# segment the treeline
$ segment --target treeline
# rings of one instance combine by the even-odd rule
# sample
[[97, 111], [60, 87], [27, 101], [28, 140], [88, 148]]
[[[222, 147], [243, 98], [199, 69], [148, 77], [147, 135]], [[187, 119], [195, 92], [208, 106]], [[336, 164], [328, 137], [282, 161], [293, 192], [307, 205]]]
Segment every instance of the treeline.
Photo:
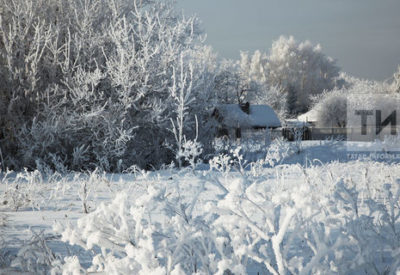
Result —
[[[90, 169], [100, 167], [107, 171], [123, 170], [134, 164], [146, 168], [157, 167], [173, 159], [171, 148], [174, 138], [170, 121], [178, 115], [180, 104], [184, 104], [184, 113], [196, 114], [199, 120], [205, 121], [213, 103], [210, 77], [214, 74], [211, 61], [212, 57], [210, 50], [202, 44], [202, 35], [195, 17], [185, 18], [176, 14], [171, 3], [163, 1], [95, 0], [1, 0], [0, 50], [1, 146], [3, 165], [13, 169], [30, 168], [45, 164], [58, 169], [60, 165], [70, 169]], [[182, 126], [186, 136], [195, 136], [195, 115], [186, 115]], [[206, 135], [198, 138], [205, 146], [208, 142]], [[198, 132], [203, 133], [208, 124], [202, 123]], [[183, 92], [183, 102], [179, 96]]]
[[274, 42], [269, 53], [256, 52], [251, 55], [243, 52], [239, 61], [225, 60], [218, 63], [216, 54], [204, 42], [205, 37], [196, 17], [186, 17], [175, 11], [174, 4], [168, 1], [124, 0], [0, 0], [0, 160], [3, 168], [18, 169], [44, 166], [59, 170], [84, 170], [99, 167], [107, 171], [123, 171], [133, 165], [150, 169], [174, 162], [178, 163], [195, 148], [198, 154], [212, 155], [215, 123], [211, 116], [214, 106], [223, 103], [239, 103], [247, 101], [271, 105], [283, 119], [307, 111], [312, 105], [311, 99], [325, 91], [344, 86], [335, 61], [322, 53], [320, 46], [283, 37]]

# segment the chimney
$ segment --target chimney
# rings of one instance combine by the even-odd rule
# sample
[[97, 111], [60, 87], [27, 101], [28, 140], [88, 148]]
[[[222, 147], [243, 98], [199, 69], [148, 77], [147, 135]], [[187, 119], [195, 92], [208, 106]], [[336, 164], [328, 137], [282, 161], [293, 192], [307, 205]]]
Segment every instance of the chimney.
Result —
[[247, 103], [243, 103], [239, 104], [240, 107], [242, 111], [246, 113], [247, 114], [251, 113], [250, 112], [250, 106], [249, 102], [245, 102]]

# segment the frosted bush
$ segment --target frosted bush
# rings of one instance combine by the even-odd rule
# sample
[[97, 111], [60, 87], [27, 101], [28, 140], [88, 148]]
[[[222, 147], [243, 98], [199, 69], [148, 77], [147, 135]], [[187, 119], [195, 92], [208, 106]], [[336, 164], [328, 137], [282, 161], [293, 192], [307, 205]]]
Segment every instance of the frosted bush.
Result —
[[203, 146], [199, 142], [190, 140], [188, 140], [184, 142], [182, 146], [183, 150], [183, 156], [186, 161], [189, 162], [190, 166], [194, 169], [200, 160], [199, 161], [199, 156], [201, 155], [203, 150]]
[[27, 272], [37, 274], [48, 274], [52, 267], [53, 263], [55, 263], [58, 259], [52, 250], [48, 247], [47, 243], [48, 241], [46, 236], [42, 232], [36, 233], [32, 231], [32, 235], [31, 239], [20, 248], [16, 257], [12, 262], [11, 265], [14, 269], [23, 272]]
[[108, 205], [102, 204], [93, 212], [79, 219], [76, 226], [70, 225], [65, 227], [60, 224], [55, 225], [54, 229], [62, 234], [62, 240], [77, 245], [89, 250], [100, 247], [101, 253], [94, 256], [89, 272], [100, 272], [124, 274], [134, 273], [139, 274], [165, 274], [182, 271], [186, 274], [190, 274], [199, 272], [214, 273], [218, 270], [218, 254], [215, 250], [214, 239], [208, 227], [202, 218], [194, 215], [193, 210], [197, 201], [196, 196], [189, 204], [182, 201], [176, 195], [167, 194], [165, 189], [149, 186], [146, 193], [132, 201], [124, 194], [120, 194]]
[[[376, 192], [376, 198], [372, 198], [368, 189], [361, 189], [350, 182], [340, 182], [336, 189], [335, 196], [337, 198], [339, 211], [344, 214], [347, 219], [346, 226], [343, 230], [351, 239], [355, 240], [354, 245], [358, 252], [357, 258], [357, 263], [352, 263], [349, 268], [360, 269], [373, 269], [378, 273], [391, 272], [395, 272], [399, 267], [400, 262], [396, 259], [400, 245], [400, 236], [399, 232], [400, 226], [400, 206], [399, 202], [400, 196], [400, 180], [390, 179], [387, 183], [380, 181], [382, 184]], [[388, 258], [393, 260], [387, 263]]]
[[[72, 245], [79, 245], [86, 249], [92, 249], [96, 246], [100, 247], [102, 253], [96, 256], [93, 260], [92, 271], [105, 271], [113, 269], [117, 271], [120, 269], [126, 270], [123, 266], [127, 266], [131, 272], [139, 272], [141, 265], [140, 261], [136, 262], [134, 258], [127, 258], [129, 264], [118, 260], [112, 261], [113, 255], [122, 255], [126, 257], [132, 245], [139, 245], [141, 235], [137, 236], [137, 234], [144, 234], [143, 238], [147, 238], [147, 234], [139, 231], [135, 232], [136, 220], [128, 214], [130, 210], [128, 205], [126, 196], [120, 195], [108, 206], [102, 204], [93, 212], [79, 220], [76, 229], [68, 225], [64, 230], [60, 225], [56, 225], [54, 229], [58, 232], [62, 233], [62, 240], [67, 241]], [[156, 255], [151, 256], [151, 247], [148, 255], [150, 259]], [[143, 265], [149, 264], [146, 260]]]
[[16, 211], [22, 208], [26, 208], [39, 209], [46, 197], [45, 190], [44, 190], [38, 186], [44, 186], [43, 175], [38, 171], [28, 172], [25, 168], [25, 171], [20, 173], [16, 174], [9, 172], [4, 174], [0, 180], [0, 184], [2, 183], [6, 185], [5, 192], [0, 195], [0, 198], [2, 206]]
[[285, 159], [292, 154], [292, 149], [290, 143], [289, 143], [284, 140], [280, 138], [276, 138], [278, 139], [273, 140], [268, 149], [265, 159], [265, 163], [269, 164], [272, 168], [273, 167], [281, 163]]
[[53, 268], [51, 270], [51, 274], [54, 275], [58, 274], [67, 275], [76, 275], [85, 274], [85, 270], [80, 266], [79, 260], [77, 256], [73, 256], [71, 257], [65, 257], [64, 260], [64, 264], [60, 261], [56, 261], [54, 264]]
[[214, 170], [214, 169], [220, 172], [222, 172], [226, 174], [229, 173], [232, 168], [233, 162], [234, 162], [230, 155], [220, 154], [216, 156], [209, 161], [210, 169], [210, 171]]
[[[359, 169], [359, 172], [348, 173], [355, 176], [341, 177], [343, 166], [334, 164], [324, 168], [312, 167], [306, 169], [299, 166], [291, 166], [291, 175], [285, 172], [286, 167], [275, 167], [276, 180], [268, 180], [268, 174], [257, 174], [251, 173], [245, 177], [232, 180], [226, 187], [229, 193], [217, 203], [216, 211], [219, 215], [214, 224], [219, 232], [226, 232], [234, 257], [239, 262], [249, 267], [257, 263], [262, 265], [258, 270], [266, 269], [273, 274], [293, 273], [298, 274], [325, 274], [333, 271], [338, 273], [359, 272], [366, 270], [376, 270], [377, 273], [394, 272], [399, 268], [399, 262], [396, 257], [399, 246], [398, 227], [400, 226], [399, 183], [392, 178], [392, 183], [385, 184], [383, 178], [368, 176], [373, 171], [363, 171], [368, 165], [354, 163], [345, 169]], [[390, 175], [393, 168], [382, 169], [377, 165], [375, 169], [382, 175]], [[397, 172], [396, 177], [400, 176]]]
[[[285, 186], [270, 186], [262, 182], [248, 186], [244, 179], [242, 180], [238, 179], [235, 184], [228, 188], [230, 192], [224, 199], [218, 203], [218, 207], [222, 213], [216, 222], [216, 226], [222, 226], [228, 232], [233, 251], [236, 257], [242, 262], [246, 262], [250, 260], [264, 265], [265, 269], [274, 274], [283, 274], [287, 272], [287, 267], [286, 258], [282, 250], [282, 243], [289, 230], [293, 230], [293, 221], [299, 218], [298, 213], [300, 209], [310, 209], [312, 200], [305, 195], [309, 192], [309, 187], [305, 186], [296, 190], [296, 194]], [[294, 239], [295, 232], [291, 231], [291, 239]], [[285, 242], [285, 246], [290, 246], [291, 242]], [[308, 214], [312, 216], [312, 212]]]
[[[57, 175], [50, 182], [51, 187], [40, 185], [38, 195], [52, 189], [44, 198], [71, 198], [75, 203], [73, 210], [80, 213], [80, 217], [67, 224], [59, 223], [54, 224], [55, 236], [38, 234], [18, 248], [18, 252], [10, 254], [10, 244], [2, 233], [4, 228], [0, 227], [0, 265], [10, 272], [23, 271], [36, 273], [71, 274], [83, 274], [88, 272], [114, 274], [247, 274], [263, 273], [282, 274], [325, 274], [329, 273], [348, 274], [358, 274], [368, 272], [396, 274], [400, 267], [399, 255], [400, 243], [400, 173], [399, 164], [389, 164], [366, 161], [309, 165], [279, 165], [279, 160], [274, 166], [268, 167], [267, 160], [258, 161], [259, 167], [240, 169], [240, 149], [229, 154], [217, 156], [210, 164], [211, 170], [194, 173], [186, 168], [178, 172], [174, 169], [160, 171], [156, 173], [136, 169], [135, 175], [121, 176], [135, 179], [114, 184], [109, 175], [98, 173], [69, 175], [61, 180]], [[49, 243], [59, 238], [66, 243], [80, 246], [61, 258], [51, 251]], [[87, 203], [91, 207], [88, 214], [81, 213], [81, 203], [78, 192], [84, 181], [92, 188]], [[10, 174], [6, 177], [5, 182], [18, 178], [22, 183], [46, 181], [33, 173], [29, 176]], [[99, 204], [96, 195], [104, 196], [104, 191], [117, 196], [113, 199]], [[291, 143], [282, 143], [278, 148], [282, 148]], [[54, 205], [48, 203], [42, 208]]]

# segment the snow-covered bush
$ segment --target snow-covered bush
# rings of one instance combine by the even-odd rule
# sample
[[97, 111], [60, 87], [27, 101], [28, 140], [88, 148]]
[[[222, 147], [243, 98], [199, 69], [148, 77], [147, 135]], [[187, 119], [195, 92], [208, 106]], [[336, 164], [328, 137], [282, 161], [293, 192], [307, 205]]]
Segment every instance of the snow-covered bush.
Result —
[[181, 67], [179, 81], [177, 81], [178, 76], [176, 74], [174, 69], [173, 74], [173, 85], [171, 89], [172, 96], [176, 102], [176, 120], [171, 119], [172, 130], [175, 141], [175, 146], [171, 146], [171, 148], [175, 154], [175, 158], [179, 168], [182, 168], [183, 161], [188, 161], [193, 169], [195, 168], [195, 162], [202, 152], [202, 145], [198, 141], [198, 137], [199, 126], [197, 117], [195, 114], [195, 136], [192, 141], [188, 139], [185, 125], [189, 116], [189, 106], [195, 99], [192, 94], [193, 84], [193, 68], [191, 64], [189, 67], [189, 72], [185, 73], [183, 70], [183, 58], [181, 55], [180, 65]]
[[108, 180], [105, 173], [101, 173], [97, 170], [85, 173], [62, 174], [50, 171], [46, 173], [36, 170], [31, 172], [27, 171], [15, 173], [16, 172], [8, 172], [1, 175], [0, 182], [4, 191], [0, 193], [0, 209], [17, 211], [21, 210], [26, 211], [28, 210], [39, 211], [44, 207], [49, 207], [59, 209], [58, 201], [63, 199], [66, 194], [73, 193], [73, 201], [77, 202], [78, 209], [82, 209], [82, 212], [89, 212], [96, 208], [98, 197], [101, 195], [97, 193], [99, 185], [108, 185]]
[[[217, 210], [219, 216], [214, 225], [221, 231], [227, 232], [228, 242], [232, 250], [233, 258], [236, 258], [238, 262], [243, 263], [253, 264], [258, 263], [262, 265], [261, 269], [267, 270], [273, 274], [286, 274], [288, 271], [297, 272], [294, 270], [287, 269], [288, 265], [287, 258], [288, 249], [299, 231], [293, 230], [290, 226], [297, 223], [297, 220], [301, 220], [301, 209], [310, 209], [312, 199], [307, 194], [309, 186], [305, 185], [301, 188], [290, 186], [281, 182], [274, 184], [267, 184], [262, 181], [255, 183], [249, 182], [245, 177], [236, 179], [228, 188], [229, 193], [223, 200], [219, 201]], [[286, 239], [287, 234], [292, 236]], [[311, 217], [312, 212], [308, 211]]]
[[[101, 247], [101, 254], [94, 257], [92, 271], [98, 271], [122, 273], [137, 273], [142, 269], [151, 270], [155, 271], [159, 266], [156, 261], [152, 249], [150, 232], [151, 234], [151, 228], [142, 227], [142, 221], [143, 211], [136, 213], [130, 213], [130, 208], [126, 196], [120, 195], [109, 205], [100, 205], [98, 209], [78, 221], [77, 228], [68, 227], [62, 231], [63, 228], [55, 227], [55, 231], [61, 231], [63, 241], [67, 241], [73, 245], [79, 245], [86, 249], [91, 249], [95, 246]], [[131, 255], [135, 247], [142, 248], [140, 255]], [[114, 257], [123, 255], [123, 258], [119, 260]], [[134, 256], [138, 257], [143, 256], [139, 259], [135, 259]]]
[[[5, 274], [18, 274], [22, 273], [35, 274], [49, 274], [53, 267], [59, 263], [61, 259], [56, 255], [48, 245], [49, 241], [56, 238], [51, 235], [46, 235], [42, 232], [35, 232], [30, 229], [30, 239], [25, 241], [13, 239], [12, 243], [9, 239], [7, 243], [1, 236], [0, 241], [0, 270]], [[19, 245], [16, 254], [14, 252], [17, 244]]]
[[11, 267], [13, 268], [13, 272], [27, 272], [37, 274], [49, 274], [50, 270], [51, 270], [54, 263], [59, 260], [53, 251], [49, 247], [47, 243], [49, 237], [45, 236], [43, 232], [36, 233], [32, 231], [32, 235], [31, 239], [27, 242], [20, 248], [16, 257], [11, 263]]
[[[172, 75], [185, 75], [191, 70], [191, 79], [179, 79], [178, 93], [181, 85], [192, 85], [192, 100], [186, 104], [193, 116], [184, 120], [188, 139], [195, 135], [194, 114], [202, 121], [206, 118], [213, 103], [210, 99], [214, 72], [214, 55], [208, 47], [203, 46], [201, 32], [196, 18], [178, 15], [170, 1], [152, 1], [102, 0], [87, 1], [45, 0], [37, 1], [27, 0], [0, 0], [0, 46], [0, 77], [1, 87], [0, 94], [2, 115], [0, 119], [0, 136], [5, 165], [14, 168], [35, 167], [37, 158], [56, 169], [53, 160], [58, 159], [69, 169], [93, 169], [97, 167], [109, 170], [125, 169], [133, 164], [148, 168], [171, 162], [173, 156], [166, 144], [174, 140], [170, 132], [170, 119], [176, 117], [176, 105]], [[203, 134], [210, 125], [206, 123], [200, 123], [199, 141], [208, 146], [210, 135]]]
[[[102, 205], [95, 211], [80, 219], [76, 227], [70, 226], [66, 228], [59, 224], [55, 226], [55, 230], [62, 233], [62, 239], [72, 244], [80, 245], [86, 249], [101, 248], [101, 253], [96, 255], [93, 259], [92, 266], [86, 271], [125, 274], [135, 273], [140, 274], [191, 274], [195, 273], [214, 274], [222, 274], [228, 268], [226, 259], [221, 258], [220, 253], [225, 253], [223, 244], [215, 240], [203, 217], [196, 216], [193, 212], [197, 200], [196, 196], [200, 195], [202, 187], [192, 200], [186, 203], [169, 193], [164, 189], [149, 187], [148, 194], [142, 195], [133, 202], [124, 194], [119, 194], [110, 205]], [[69, 264], [69, 257], [62, 268], [72, 271], [72, 266], [77, 270], [83, 269], [75, 258], [74, 265]]]
[[281, 138], [278, 138], [273, 140], [268, 149], [267, 154], [265, 158], [265, 163], [269, 164], [272, 168], [273, 167], [280, 164], [289, 156], [293, 153], [292, 147], [290, 143], [286, 141]]
[[[41, 209], [69, 209], [68, 217], [73, 217], [70, 223], [64, 224], [64, 212], [54, 227], [56, 235], [38, 235], [17, 249], [11, 250], [8, 233], [0, 235], [0, 266], [10, 273], [18, 271], [37, 272], [52, 270], [53, 274], [81, 274], [87, 272], [101, 272], [109, 274], [145, 274], [158, 272], [162, 274], [253, 274], [262, 273], [325, 274], [334, 272], [341, 274], [356, 274], [374, 270], [377, 274], [398, 272], [399, 267], [400, 229], [400, 173], [399, 164], [389, 164], [364, 161], [311, 165], [285, 165], [279, 159], [294, 151], [289, 142], [278, 140], [270, 145], [281, 152], [271, 153], [269, 157], [251, 165], [249, 170], [239, 148], [227, 155], [220, 155], [211, 161], [209, 170], [192, 172], [188, 168], [177, 171], [173, 169], [154, 172], [135, 170], [135, 174], [119, 176], [100, 173], [82, 174], [71, 174], [62, 178], [50, 178], [49, 187], [37, 183], [38, 192], [32, 195], [41, 199], [41, 193], [46, 193], [46, 203], [41, 203]], [[87, 205], [92, 206], [88, 214], [83, 214], [78, 193], [84, 181], [93, 189]], [[67, 246], [67, 253], [58, 236], [75, 247]], [[57, 242], [57, 252], [63, 253], [62, 259], [51, 251]], [[11, 229], [13, 218], [5, 228], [0, 227], [1, 233]], [[27, 183], [26, 176], [19, 176], [21, 186]], [[18, 174], [9, 174], [7, 178], [16, 178]]]
[[6, 187], [4, 192], [0, 196], [1, 206], [7, 209], [17, 211], [24, 208], [39, 209], [41, 205], [46, 198], [45, 190], [38, 186], [43, 186], [43, 179], [42, 174], [38, 171], [29, 172], [26, 170], [17, 174], [13, 173], [9, 171], [3, 175], [0, 180], [0, 184], [4, 184]]
[[[399, 246], [398, 229], [400, 225], [399, 200], [399, 183], [390, 178], [391, 183], [384, 184], [383, 178], [373, 176], [377, 171], [388, 176], [394, 168], [384, 168], [378, 164], [370, 172], [367, 165], [355, 163], [345, 168], [341, 165], [332, 164], [327, 167], [315, 167], [305, 168], [297, 166], [297, 173], [292, 170], [291, 176], [286, 172], [288, 167], [276, 167], [271, 173], [276, 174], [277, 181], [268, 180], [268, 174], [258, 174], [253, 182], [252, 175], [231, 180], [231, 184], [226, 186], [229, 192], [225, 198], [217, 202], [216, 211], [219, 215], [214, 224], [220, 233], [226, 231], [233, 257], [252, 270], [267, 270], [273, 274], [325, 274], [331, 272], [345, 273], [362, 272], [368, 270], [375, 270], [377, 274], [385, 272], [397, 272], [400, 263], [397, 259]], [[356, 167], [362, 170], [349, 177], [340, 177], [344, 170], [352, 169]], [[263, 265], [257, 267], [256, 263]]]
[[357, 253], [353, 256], [354, 261], [343, 261], [342, 266], [336, 265], [343, 270], [374, 270], [377, 274], [386, 272], [391, 273], [399, 272], [400, 262], [397, 258], [400, 243], [399, 241], [400, 211], [399, 198], [400, 194], [399, 179], [390, 178], [384, 179], [373, 177], [367, 167], [363, 181], [355, 182], [351, 179], [344, 179], [338, 182], [335, 188], [335, 195], [336, 203], [334, 208], [327, 209], [332, 217], [336, 213], [341, 213], [345, 222], [342, 228], [342, 234], [347, 236], [350, 241], [347, 246], [349, 255], [353, 250]]
[[[195, 215], [193, 211], [198, 199], [204, 187], [200, 187], [190, 202], [182, 201], [178, 195], [167, 193], [165, 188], [149, 186], [146, 193], [133, 200], [124, 194], [120, 194], [108, 205], [102, 204], [93, 212], [78, 220], [77, 226], [70, 225], [66, 227], [60, 224], [55, 225], [55, 231], [62, 233], [62, 240], [74, 245], [79, 245], [86, 249], [100, 248], [101, 253], [97, 254], [93, 259], [92, 265], [87, 271], [92, 272], [103, 272], [117, 274], [173, 274], [216, 273], [223, 274], [224, 270], [219, 264], [220, 258], [218, 249], [223, 249], [216, 246], [213, 236], [203, 217]], [[81, 269], [81, 265], [73, 264], [77, 269]]]

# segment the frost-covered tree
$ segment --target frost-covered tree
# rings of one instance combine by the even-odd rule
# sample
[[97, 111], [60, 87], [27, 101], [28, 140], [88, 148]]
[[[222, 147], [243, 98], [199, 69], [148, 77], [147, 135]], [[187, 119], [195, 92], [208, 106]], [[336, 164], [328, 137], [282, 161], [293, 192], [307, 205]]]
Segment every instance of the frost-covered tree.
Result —
[[250, 83], [251, 92], [247, 94], [247, 100], [255, 104], [267, 104], [273, 108], [281, 118], [285, 118], [287, 111], [287, 98], [288, 94], [282, 87], [271, 85], [268, 81], [266, 71], [268, 60], [266, 54], [257, 50], [251, 56], [246, 52], [241, 52], [240, 67], [240, 71], [243, 78], [247, 80], [247, 83]]
[[260, 83], [254, 80], [248, 75], [247, 66], [247, 57], [248, 57], [246, 53], [241, 53], [241, 60], [239, 61], [226, 60], [222, 61], [218, 69], [218, 71], [215, 77], [215, 89], [220, 103], [236, 104], [240, 104], [249, 101], [259, 93], [261, 88]]
[[317, 108], [317, 118], [318, 126], [323, 127], [345, 127], [347, 118], [347, 98], [345, 94], [340, 90], [332, 92], [325, 95], [315, 108]]
[[215, 77], [215, 87], [218, 100], [221, 103], [237, 103], [237, 99], [236, 94], [239, 87], [239, 76], [236, 72], [236, 67], [233, 61], [229, 60], [223, 60], [220, 65], [219, 69]]
[[290, 87], [294, 89], [294, 94], [296, 97], [295, 105], [290, 107], [289, 114], [296, 114], [307, 111], [310, 106], [310, 96], [321, 93], [325, 90], [330, 90], [334, 88], [336, 83], [336, 79], [339, 75], [339, 69], [334, 60], [322, 53], [322, 49], [319, 44], [315, 46], [308, 41], [298, 43], [293, 37], [286, 37], [282, 36], [274, 42], [270, 51], [266, 65], [265, 71], [267, 80], [270, 85], [282, 87], [287, 93]]
[[[313, 108], [316, 112], [318, 117], [317, 121], [320, 127], [346, 127], [348, 122], [347, 117], [349, 111], [360, 110], [396, 110], [396, 105], [399, 101], [399, 95], [392, 92], [390, 84], [383, 82], [365, 80], [352, 77], [345, 75], [341, 75], [347, 84], [340, 89], [335, 89], [331, 91], [323, 93], [313, 98], [314, 104]], [[374, 123], [371, 118], [370, 123]]]
[[[1, 103], [0, 136], [3, 155], [7, 166], [17, 168], [24, 166], [34, 167], [37, 158], [54, 167], [55, 159], [64, 163], [68, 168], [85, 169], [100, 166], [106, 170], [113, 170], [134, 164], [149, 168], [173, 160], [173, 154], [167, 145], [173, 140], [170, 120], [177, 116], [176, 100], [171, 92], [173, 72], [185, 74], [192, 65], [192, 100], [186, 107], [202, 121], [206, 119], [213, 103], [211, 95], [214, 71], [214, 56], [209, 48], [204, 46], [196, 17], [185, 17], [177, 14], [172, 3], [168, 1], [95, 0], [91, 1], [67, 0], [0, 0], [0, 78], [1, 84], [0, 93]], [[195, 136], [195, 124], [193, 116], [185, 120], [184, 126], [188, 137]], [[206, 143], [211, 135], [199, 135], [199, 141]], [[207, 132], [208, 123], [201, 123], [199, 132]]]
[[394, 73], [393, 77], [392, 88], [393, 92], [398, 93], [400, 93], [400, 66], [398, 66], [398, 68], [396, 72]]
[[315, 46], [308, 41], [299, 43], [292, 37], [288, 38], [283, 36], [274, 42], [268, 55], [257, 50], [251, 55], [242, 51], [240, 60], [236, 62], [236, 70], [229, 69], [229, 74], [233, 71], [239, 72], [242, 78], [249, 83], [253, 83], [253, 91], [248, 94], [248, 99], [252, 102], [271, 105], [281, 117], [292, 116], [308, 110], [311, 105], [311, 97], [321, 93], [325, 90], [332, 90], [336, 84], [340, 86], [344, 84], [339, 80], [339, 69], [333, 59], [324, 55], [319, 44]]

